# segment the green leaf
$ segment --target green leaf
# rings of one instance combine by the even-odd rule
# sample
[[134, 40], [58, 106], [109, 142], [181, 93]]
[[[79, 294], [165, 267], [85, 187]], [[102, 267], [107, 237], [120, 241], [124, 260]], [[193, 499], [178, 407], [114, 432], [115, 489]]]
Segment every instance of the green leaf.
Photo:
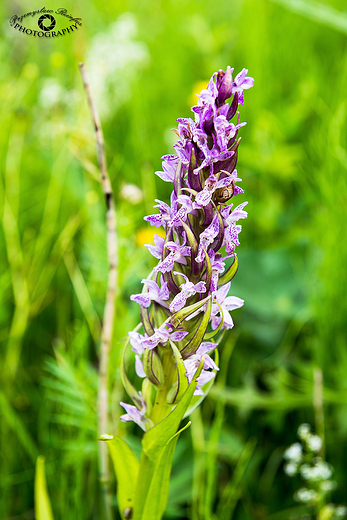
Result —
[[203, 340], [210, 318], [212, 305], [212, 301], [210, 297], [206, 311], [204, 314], [202, 319], [195, 334], [189, 343], [186, 344], [181, 351], [182, 355], [186, 356], [196, 351], [199, 346]]
[[152, 384], [157, 387], [162, 388], [165, 380], [165, 377], [161, 361], [160, 361], [159, 357], [153, 349], [146, 349], [144, 353], [143, 363], [143, 367], [147, 377]]
[[[128, 337], [125, 344], [122, 355], [121, 366], [121, 377], [123, 385], [127, 393], [132, 400], [138, 408], [140, 410], [142, 407], [142, 402], [140, 396], [135, 388], [129, 380], [127, 376], [125, 365], [125, 355], [127, 347], [130, 341], [129, 337]], [[134, 330], [140, 328], [140, 325]]]
[[191, 422], [188, 422], [185, 426], [174, 435], [166, 444], [157, 463], [147, 496], [142, 516], [142, 520], [161, 520], [166, 508], [168, 499], [170, 478], [172, 463], [174, 452], [179, 435], [182, 432], [190, 426]]
[[146, 432], [142, 440], [143, 447], [141, 456], [139, 474], [137, 482], [135, 497], [136, 497], [135, 503], [133, 520], [145, 520], [142, 515], [146, 499], [156, 467], [158, 461], [165, 446], [175, 434], [193, 396], [197, 383], [196, 381], [201, 373], [204, 362], [204, 358], [202, 358], [199, 366], [191, 382], [178, 404], [171, 413], [160, 422]]
[[212, 273], [210, 258], [206, 250], [204, 249], [205, 256], [206, 260], [206, 292], [209, 292], [210, 286], [211, 285]]
[[202, 358], [199, 366], [190, 384], [176, 407], [168, 416], [145, 433], [142, 442], [143, 450], [151, 460], [155, 460], [158, 456], [157, 449], [164, 446], [176, 432], [184, 414], [189, 405], [195, 390], [197, 384], [196, 381], [202, 370], [204, 362], [204, 358]]
[[45, 458], [42, 456], [38, 456], [36, 463], [35, 483], [35, 487], [34, 491], [35, 495], [35, 514], [37, 520], [54, 520], [54, 518], [50, 501], [47, 488], [45, 470]]
[[153, 325], [150, 318], [148, 309], [141, 306], [140, 312], [141, 316], [141, 320], [143, 325], [144, 330], [149, 336], [153, 335], [155, 331], [154, 330]]
[[119, 437], [104, 435], [99, 438], [105, 441], [109, 449], [115, 472], [117, 481], [117, 496], [119, 509], [122, 519], [125, 519], [124, 512], [129, 509], [132, 510], [134, 506], [134, 501], [135, 489], [139, 471], [139, 462], [135, 455], [127, 443]]
[[237, 271], [238, 267], [238, 259], [236, 253], [234, 255], [234, 261], [230, 267], [228, 269], [219, 279], [218, 283], [218, 287], [224, 285], [230, 281], [235, 275]]
[[217, 328], [214, 330], [208, 333], [206, 333], [203, 339], [205, 341], [207, 341], [213, 338], [219, 333], [222, 328], [224, 324], [224, 315], [223, 310], [221, 306], [217, 300], [214, 300], [214, 304], [215, 302], [218, 306], [220, 310], [221, 314], [221, 320]]
[[180, 323], [184, 320], [191, 314], [202, 307], [202, 306], [212, 297], [208, 296], [206, 298], [196, 303], [182, 309], [173, 314], [170, 320], [171, 324], [176, 328], [180, 325]]
[[170, 340], [170, 344], [173, 351], [176, 363], [178, 375], [178, 385], [176, 394], [172, 402], [179, 401], [184, 393], [188, 387], [188, 379], [185, 374], [186, 374], [186, 369], [180, 352], [174, 343]]
[[191, 229], [184, 221], [180, 219], [181, 221], [181, 225], [184, 229], [186, 233], [189, 244], [191, 248], [191, 253], [192, 263], [198, 253], [198, 243], [196, 238], [195, 235]]

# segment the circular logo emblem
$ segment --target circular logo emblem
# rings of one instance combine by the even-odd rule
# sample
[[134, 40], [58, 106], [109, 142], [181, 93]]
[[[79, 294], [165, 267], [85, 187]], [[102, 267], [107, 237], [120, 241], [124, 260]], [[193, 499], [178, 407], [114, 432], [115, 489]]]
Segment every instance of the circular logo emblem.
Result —
[[50, 31], [55, 27], [56, 23], [56, 21], [54, 17], [49, 14], [45, 14], [40, 17], [38, 21], [38, 25], [42, 31]]

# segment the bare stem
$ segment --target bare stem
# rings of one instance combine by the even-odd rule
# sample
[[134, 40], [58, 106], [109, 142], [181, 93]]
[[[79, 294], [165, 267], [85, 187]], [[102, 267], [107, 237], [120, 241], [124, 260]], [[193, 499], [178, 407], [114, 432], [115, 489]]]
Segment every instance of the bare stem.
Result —
[[[92, 96], [90, 86], [88, 74], [85, 65], [79, 62], [79, 66], [95, 130], [95, 135], [97, 150], [97, 156], [101, 177], [101, 184], [105, 199], [107, 210], [106, 216], [107, 234], [107, 243], [109, 267], [106, 300], [101, 337], [101, 343], [99, 363], [98, 417], [98, 427], [99, 435], [108, 432], [108, 404], [109, 400], [108, 383], [109, 361], [110, 347], [113, 333], [115, 312], [115, 302], [118, 274], [118, 254], [116, 226], [116, 217], [113, 192], [107, 170], [106, 157], [104, 147], [104, 140], [98, 112]], [[105, 442], [99, 442], [100, 468], [100, 481], [102, 487], [106, 519], [111, 520], [113, 517], [111, 501], [109, 469], [107, 447]]]
[[323, 374], [321, 368], [315, 368], [314, 371], [314, 389], [313, 402], [315, 415], [316, 433], [321, 437], [323, 442], [320, 454], [323, 458], [325, 451], [325, 433], [324, 420], [323, 397]]

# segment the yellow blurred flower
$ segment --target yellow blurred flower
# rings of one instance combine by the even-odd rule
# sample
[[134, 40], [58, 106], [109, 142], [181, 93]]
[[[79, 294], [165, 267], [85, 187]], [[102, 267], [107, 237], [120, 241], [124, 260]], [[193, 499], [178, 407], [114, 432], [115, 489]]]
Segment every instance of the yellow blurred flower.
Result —
[[194, 84], [192, 93], [189, 97], [188, 102], [190, 106], [196, 105], [198, 102], [197, 94], [198, 96], [202, 90], [206, 89], [208, 84], [208, 80], [200, 80], [200, 81]]
[[139, 247], [141, 247], [145, 244], [154, 244], [154, 234], [156, 234], [164, 238], [165, 238], [165, 234], [164, 230], [156, 228], [143, 228], [139, 229], [136, 235], [136, 242]]

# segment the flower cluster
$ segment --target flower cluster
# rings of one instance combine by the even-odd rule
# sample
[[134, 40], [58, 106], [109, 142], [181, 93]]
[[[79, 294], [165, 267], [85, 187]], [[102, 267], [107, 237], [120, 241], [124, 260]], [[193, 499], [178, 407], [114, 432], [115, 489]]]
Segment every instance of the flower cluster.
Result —
[[284, 458], [286, 461], [284, 468], [285, 473], [289, 476], [293, 476], [300, 474], [301, 478], [306, 482], [306, 487], [302, 487], [295, 492], [294, 499], [298, 502], [307, 505], [312, 512], [320, 513], [319, 518], [334, 519], [347, 517], [347, 507], [343, 506], [337, 506], [331, 503], [326, 504], [329, 494], [336, 488], [337, 483], [331, 479], [333, 472], [333, 467], [319, 456], [323, 446], [323, 441], [318, 435], [312, 434], [310, 425], [306, 424], [302, 424], [298, 429], [298, 436], [301, 442], [297, 442], [288, 447], [284, 453]]
[[[240, 139], [237, 131], [247, 123], [240, 123], [238, 105], [244, 103], [244, 90], [253, 86], [254, 80], [247, 76], [247, 68], [243, 70], [233, 78], [233, 69], [228, 66], [226, 72], [220, 70], [212, 76], [206, 89], [199, 94], [197, 104], [191, 108], [195, 118], [179, 118], [176, 132], [178, 139], [174, 147], [176, 153], [163, 156], [162, 171], [155, 172], [162, 180], [174, 184], [169, 204], [156, 199], [157, 213], [144, 217], [152, 226], [165, 228], [166, 239], [154, 234], [154, 245], [147, 245], [148, 250], [159, 262], [147, 279], [142, 280], [143, 292], [130, 298], [140, 305], [143, 333], [129, 332], [132, 349], [135, 354], [137, 375], [150, 381], [164, 395], [163, 402], [167, 404], [173, 394], [171, 405], [176, 405], [180, 396], [179, 385], [186, 384], [177, 376], [180, 359], [184, 365], [186, 379], [190, 382], [203, 357], [205, 362], [194, 395], [204, 395], [203, 387], [214, 378], [218, 366], [209, 354], [216, 351], [223, 329], [231, 329], [234, 323], [229, 312], [242, 306], [244, 302], [240, 298], [228, 295], [231, 280], [237, 271], [238, 263], [235, 248], [240, 244], [239, 237], [242, 228], [238, 222], [247, 217], [246, 202], [236, 205], [229, 201], [244, 191], [237, 184], [241, 182], [236, 169]], [[145, 430], [144, 415], [146, 408], [148, 419], [158, 418], [154, 410], [151, 418], [147, 411], [152, 410], [151, 391], [145, 391], [143, 387], [140, 401], [137, 397], [133, 415], [127, 404], [127, 414], [121, 417], [122, 421], [135, 420]], [[237, 113], [236, 123], [230, 122]]]

